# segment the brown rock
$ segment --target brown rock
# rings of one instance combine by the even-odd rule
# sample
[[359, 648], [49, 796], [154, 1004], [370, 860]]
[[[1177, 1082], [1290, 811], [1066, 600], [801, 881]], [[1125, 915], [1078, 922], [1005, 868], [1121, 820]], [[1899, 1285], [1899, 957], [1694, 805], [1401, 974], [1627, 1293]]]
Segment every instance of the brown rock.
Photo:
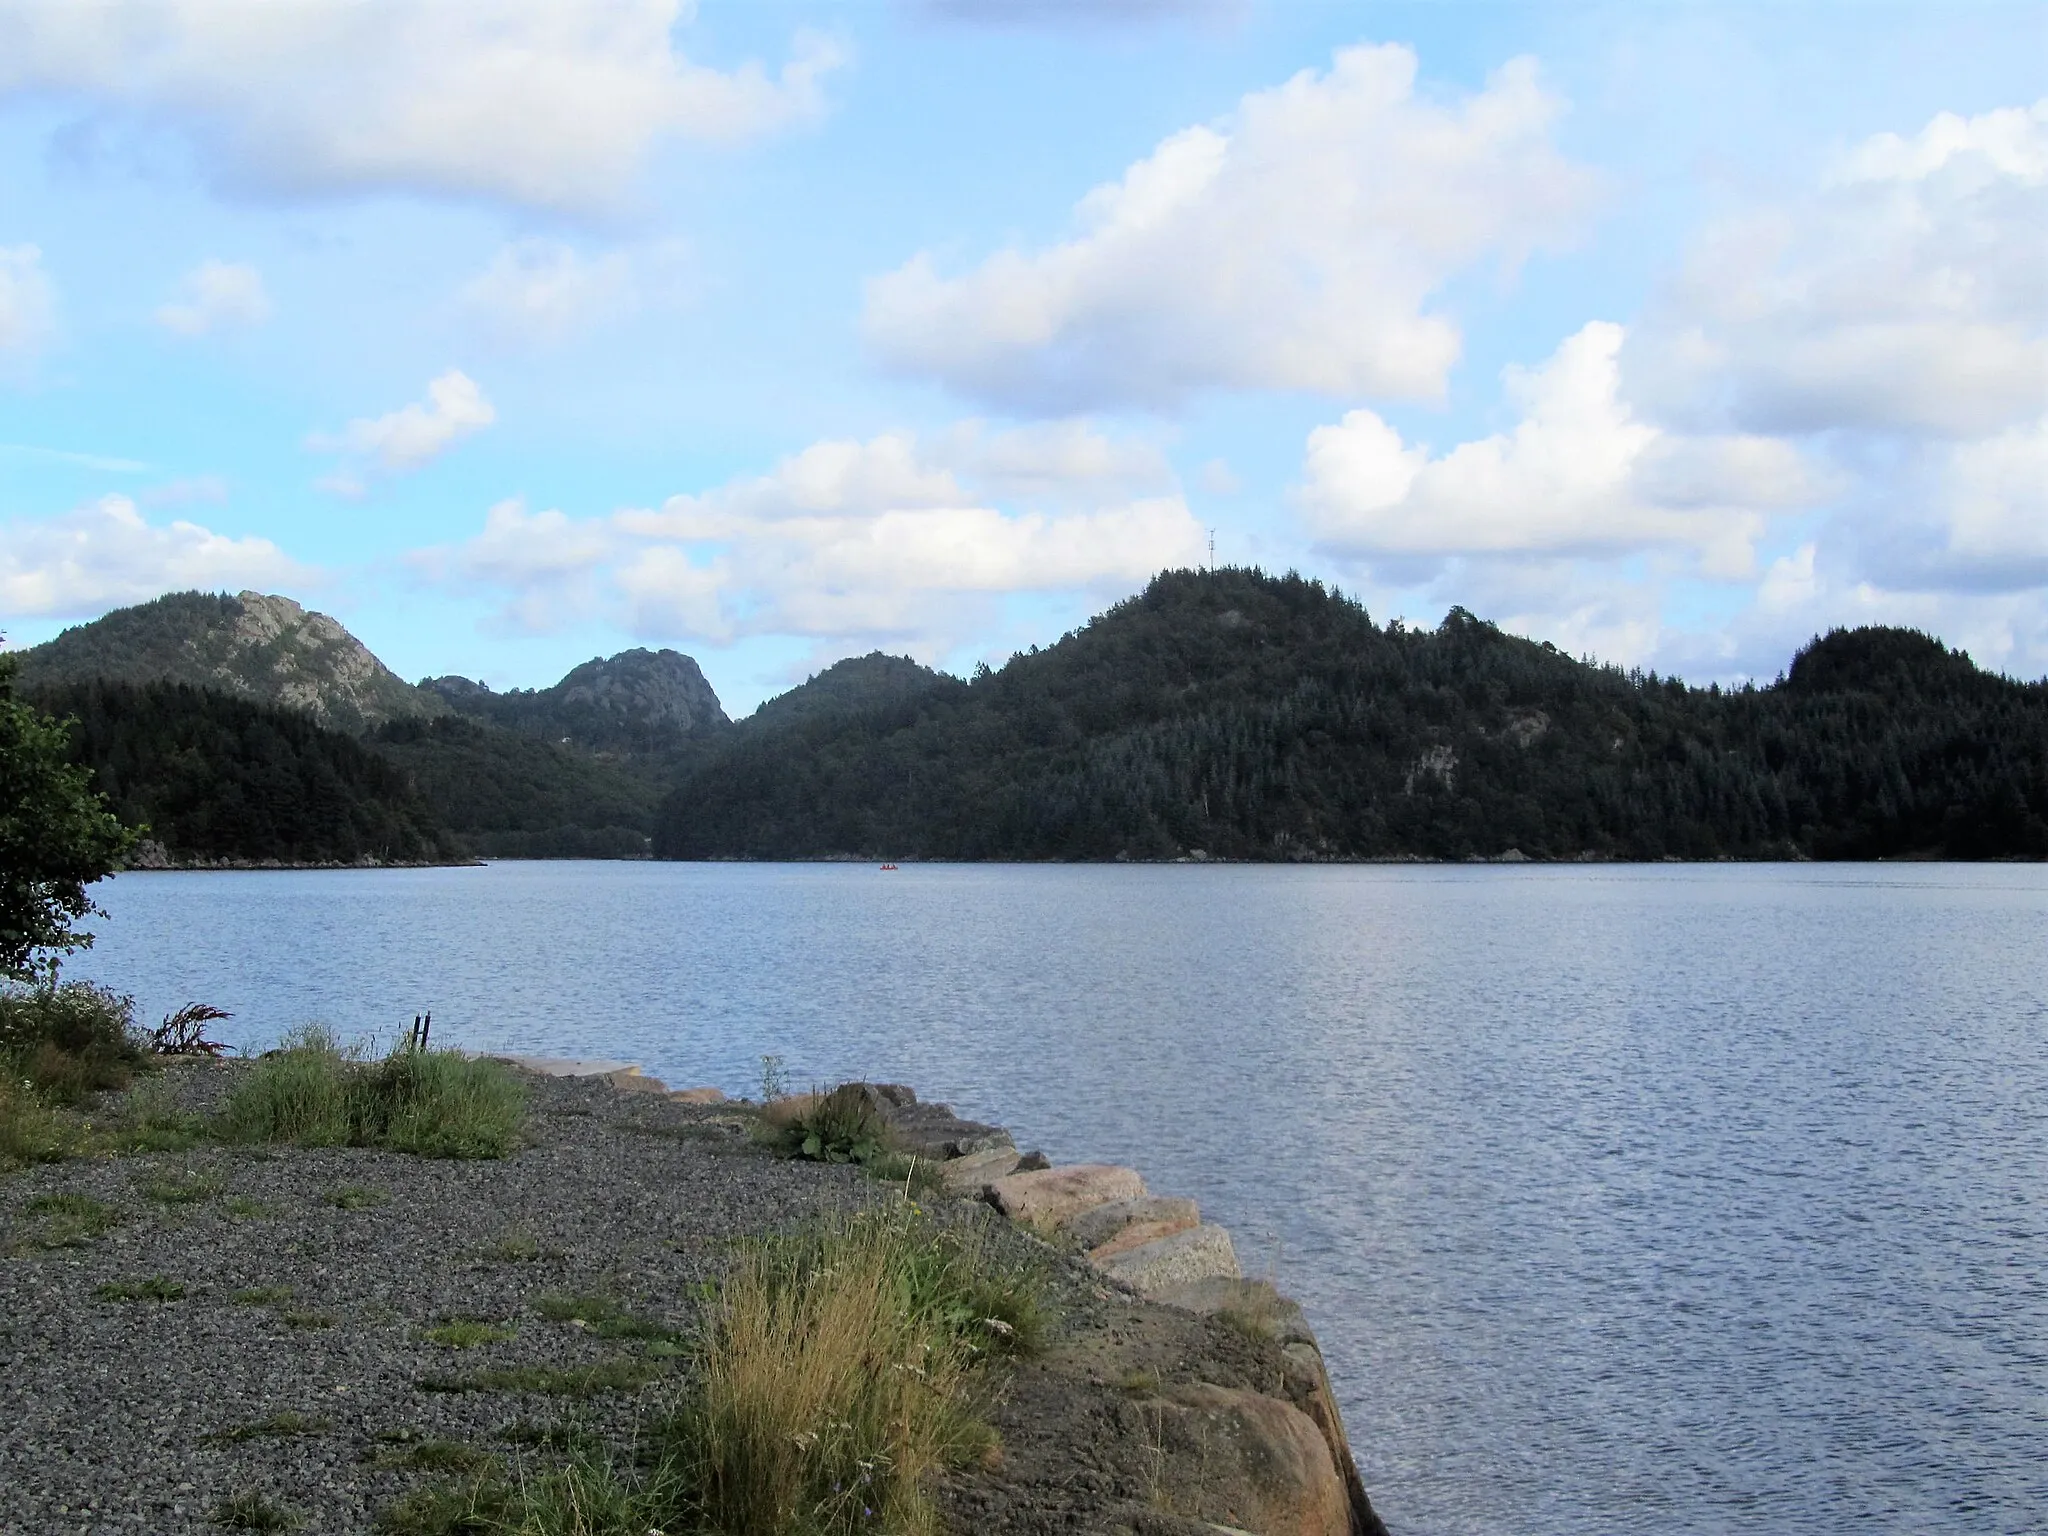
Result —
[[1148, 1196], [1133, 1200], [1112, 1202], [1075, 1215], [1060, 1224], [1059, 1232], [1085, 1250], [1095, 1250], [1121, 1238], [1136, 1226], [1160, 1227], [1151, 1235], [1162, 1236], [1198, 1225], [1200, 1215], [1195, 1201], [1181, 1197]]
[[690, 1104], [721, 1104], [727, 1102], [727, 1095], [720, 1088], [707, 1086], [671, 1091], [667, 1096], [674, 1102]]
[[666, 1085], [660, 1080], [643, 1074], [639, 1068], [635, 1067], [607, 1074], [605, 1080], [621, 1092], [667, 1094]]
[[1048, 1230], [1079, 1212], [1114, 1201], [1134, 1199], [1146, 1193], [1142, 1178], [1132, 1169], [1112, 1165], [1086, 1164], [1013, 1174], [992, 1182], [991, 1197], [999, 1209], [1012, 1220]]
[[1159, 1410], [1159, 1436], [1171, 1462], [1188, 1463], [1174, 1493], [1194, 1505], [1188, 1512], [1203, 1520], [1271, 1536], [1352, 1536], [1353, 1526], [1346, 1490], [1321, 1432], [1307, 1416], [1287, 1402], [1247, 1390], [1199, 1383], [1175, 1390]]
[[982, 1198], [994, 1182], [1014, 1172], [1020, 1159], [1015, 1147], [996, 1146], [969, 1153], [938, 1164], [937, 1169], [942, 1186], [949, 1194]]
[[1240, 1271], [1228, 1230], [1210, 1223], [1202, 1225], [1138, 1245], [1094, 1263], [1098, 1270], [1150, 1298], [1157, 1292], [1213, 1276], [1236, 1277]]

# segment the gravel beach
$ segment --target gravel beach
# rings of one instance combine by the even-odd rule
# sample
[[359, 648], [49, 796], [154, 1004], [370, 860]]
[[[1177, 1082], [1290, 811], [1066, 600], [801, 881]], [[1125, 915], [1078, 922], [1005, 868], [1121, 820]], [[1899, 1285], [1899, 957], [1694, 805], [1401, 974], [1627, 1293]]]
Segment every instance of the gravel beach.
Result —
[[[526, 1147], [502, 1161], [446, 1162], [375, 1150], [224, 1147], [80, 1160], [30, 1169], [0, 1181], [0, 1529], [10, 1533], [214, 1532], [227, 1502], [254, 1493], [291, 1512], [301, 1533], [365, 1533], [406, 1492], [485, 1452], [517, 1466], [566, 1434], [601, 1436], [628, 1457], [638, 1414], [682, 1379], [700, 1299], [738, 1241], [789, 1228], [833, 1209], [898, 1197], [859, 1169], [783, 1160], [755, 1142], [745, 1107], [687, 1104], [590, 1079], [532, 1078]], [[1055, 1321], [1050, 1348], [1002, 1375], [987, 1410], [1002, 1452], [939, 1489], [949, 1528], [960, 1533], [1113, 1532], [1167, 1536], [1213, 1533], [1242, 1499], [1190, 1393], [1283, 1392], [1288, 1367], [1277, 1343], [1218, 1320], [1141, 1301], [972, 1200], [939, 1200], [946, 1219], [983, 1224], [991, 1244], [1042, 1265]], [[154, 1079], [188, 1111], [211, 1110], [244, 1062], [181, 1062]]]

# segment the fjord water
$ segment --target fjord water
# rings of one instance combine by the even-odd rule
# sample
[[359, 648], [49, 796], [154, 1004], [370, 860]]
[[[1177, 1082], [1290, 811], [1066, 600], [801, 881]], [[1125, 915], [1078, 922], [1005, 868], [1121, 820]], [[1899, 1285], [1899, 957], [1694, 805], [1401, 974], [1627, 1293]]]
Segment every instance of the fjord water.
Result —
[[1245, 1264], [1303, 1298], [1322, 1337], [1368, 1486], [1394, 1533], [2019, 1532], [2048, 1524], [2048, 871], [2038, 866], [1223, 867], [505, 864], [460, 870], [126, 875], [110, 883], [101, 944], [72, 968], [132, 992], [153, 1015], [195, 998], [233, 1008], [235, 1042], [258, 1047], [307, 1019], [386, 1037], [431, 1007], [437, 1044], [635, 1059], [671, 1082], [754, 1092], [762, 1053], [780, 1055], [797, 1086], [859, 1075], [908, 1082], [1065, 1160], [1125, 1161], [1234, 1229]]

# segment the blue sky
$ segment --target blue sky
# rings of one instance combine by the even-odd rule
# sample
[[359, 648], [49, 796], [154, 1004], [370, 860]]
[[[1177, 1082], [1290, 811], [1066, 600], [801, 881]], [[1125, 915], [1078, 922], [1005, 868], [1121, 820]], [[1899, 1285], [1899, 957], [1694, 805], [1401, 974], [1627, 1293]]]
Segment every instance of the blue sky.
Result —
[[959, 670], [1049, 640], [1167, 566], [1218, 560], [1304, 570], [1362, 595], [1376, 616], [1434, 623], [1454, 602], [1575, 652], [1707, 678], [1771, 677], [1812, 633], [1837, 623], [1910, 622], [2022, 677], [2048, 673], [2048, 15], [2041, 5], [1278, 5], [1235, 0], [880, 0], [862, 5], [292, 0], [0, 4], [0, 626], [17, 646], [167, 589], [259, 587], [336, 614], [406, 677], [461, 671], [498, 687], [546, 684], [586, 657], [644, 643], [693, 653], [736, 714], [838, 657], [881, 647]]

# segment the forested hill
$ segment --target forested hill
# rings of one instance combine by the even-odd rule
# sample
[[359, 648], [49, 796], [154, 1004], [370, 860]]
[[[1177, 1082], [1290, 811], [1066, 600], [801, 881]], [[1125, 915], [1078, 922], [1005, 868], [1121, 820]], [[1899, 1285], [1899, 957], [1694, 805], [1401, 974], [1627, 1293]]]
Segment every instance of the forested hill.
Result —
[[400, 770], [348, 735], [322, 727], [305, 714], [179, 684], [96, 681], [23, 690], [28, 700], [51, 715], [73, 717], [74, 757], [94, 769], [95, 784], [125, 824], [146, 827], [152, 856], [172, 862], [399, 863], [442, 862], [467, 856]]
[[133, 683], [172, 682], [300, 711], [324, 726], [354, 734], [389, 720], [443, 714], [448, 706], [438, 697], [403, 682], [337, 621], [282, 597], [246, 591], [234, 596], [195, 592], [176, 593], [110, 613], [20, 653], [20, 683], [24, 690], [103, 680]]
[[721, 704], [693, 658], [671, 650], [634, 649], [578, 665], [558, 683], [546, 689], [514, 689], [501, 694], [467, 678], [451, 676], [425, 680], [420, 687], [463, 715], [540, 739], [570, 743], [599, 752], [641, 754], [672, 752], [728, 724]]
[[1531, 858], [2048, 857], [2048, 683], [2015, 684], [1920, 634], [1886, 628], [1835, 632], [1802, 651], [1778, 685], [1732, 692], [1586, 664], [1455, 610], [1435, 631], [1375, 626], [1362, 607], [1313, 581], [1231, 570], [1167, 573], [1081, 630], [965, 684], [945, 679], [766, 707], [681, 780], [657, 820], [655, 851], [665, 857], [1165, 858], [1191, 854], [1260, 859], [1525, 856]]

